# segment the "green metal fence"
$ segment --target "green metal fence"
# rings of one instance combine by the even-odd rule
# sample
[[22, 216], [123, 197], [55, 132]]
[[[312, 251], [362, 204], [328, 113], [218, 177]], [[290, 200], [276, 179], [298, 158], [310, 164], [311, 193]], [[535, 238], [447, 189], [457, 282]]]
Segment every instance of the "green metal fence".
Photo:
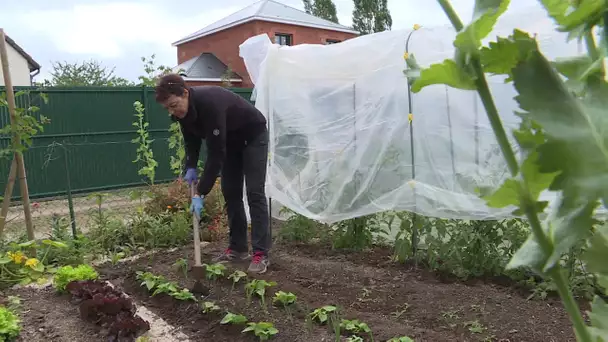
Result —
[[[33, 147], [24, 154], [29, 189], [31, 198], [41, 198], [65, 195], [69, 187], [73, 193], [80, 193], [129, 187], [144, 184], [144, 178], [137, 173], [139, 166], [132, 162], [136, 157], [136, 146], [130, 141], [137, 136], [131, 122], [135, 121], [133, 103], [138, 100], [145, 106], [154, 155], [159, 164], [156, 173], [156, 182], [168, 181], [175, 178], [169, 167], [170, 153], [167, 141], [169, 135], [168, 128], [171, 122], [166, 111], [154, 101], [153, 89], [149, 87], [79, 87], [75, 88], [57, 87], [47, 88], [19, 87], [15, 90], [27, 92], [17, 97], [17, 107], [23, 108], [33, 105], [40, 107], [39, 113], [50, 118], [51, 122], [45, 126], [45, 130], [34, 138]], [[0, 189], [4, 189], [6, 184], [10, 167], [10, 160], [0, 160]], [[0, 107], [0, 125], [5, 126], [9, 121], [7, 109]], [[248, 100], [251, 96], [251, 89], [231, 89]], [[3, 148], [10, 144], [10, 136], [0, 136], [0, 146]], [[15, 199], [19, 198], [19, 190], [16, 184], [14, 195]], [[41, 93], [46, 94], [49, 103], [42, 101]], [[0, 87], [0, 94], [5, 90]]]

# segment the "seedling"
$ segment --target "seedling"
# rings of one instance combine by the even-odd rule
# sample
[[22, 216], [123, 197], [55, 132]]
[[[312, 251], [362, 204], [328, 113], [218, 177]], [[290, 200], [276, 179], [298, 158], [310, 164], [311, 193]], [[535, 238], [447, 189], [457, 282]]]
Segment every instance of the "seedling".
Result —
[[368, 325], [365, 323], [355, 319], [356, 320], [350, 320], [342, 319], [340, 324], [340, 328], [354, 334], [361, 334], [365, 333], [369, 335], [370, 337], [370, 341], [372, 342], [374, 341], [372, 332]]
[[203, 264], [206, 270], [206, 275], [207, 279], [214, 281], [218, 279], [219, 277], [223, 276], [226, 269], [225, 265], [221, 264], [222, 263], [217, 263], [215, 264]]
[[259, 322], [255, 323], [251, 322], [247, 323], [247, 327], [241, 333], [253, 332], [255, 336], [259, 338], [260, 341], [264, 341], [268, 340], [272, 337], [278, 333], [278, 331], [271, 322]]
[[467, 329], [472, 333], [482, 333], [487, 329], [477, 320], [473, 321], [466, 322], [465, 321], [464, 326], [469, 328]]
[[327, 323], [329, 319], [331, 314], [337, 314], [337, 307], [328, 305], [316, 309], [308, 315], [309, 319], [313, 322], [316, 321], [321, 324], [323, 324]]
[[157, 284], [152, 296], [157, 296], [155, 295], [165, 293], [170, 295], [178, 291], [177, 288], [177, 284], [176, 284], [172, 282], [165, 282], [163, 283]]
[[175, 291], [168, 294], [174, 298], [184, 301], [188, 300], [197, 301], [193, 294], [187, 289], [185, 288], [179, 291]]
[[455, 320], [459, 318], [458, 312], [460, 311], [458, 310], [450, 310], [452, 311], [448, 311], [442, 312], [442, 317], [447, 320]]
[[117, 265], [119, 261], [126, 257], [126, 253], [124, 252], [110, 252], [110, 259], [111, 263], [113, 266]]
[[246, 278], [247, 274], [245, 272], [237, 270], [228, 276], [228, 279], [231, 279], [233, 283], [232, 284], [232, 289], [233, 291], [235, 287], [238, 282], [242, 279]]
[[279, 303], [283, 305], [286, 309], [287, 306], [295, 304], [296, 300], [297, 300], [297, 296], [291, 292], [287, 293], [283, 291], [280, 291], [276, 292], [274, 297], [273, 300], [274, 303]]
[[157, 287], [158, 284], [165, 283], [166, 279], [165, 278], [161, 276], [157, 276], [149, 272], [143, 272], [139, 271], [137, 272], [136, 273], [136, 278], [143, 282], [139, 285], [142, 286], [146, 286], [149, 292], [150, 291]]
[[402, 307], [401, 305], [402, 310], [398, 310], [394, 312], [391, 313], [391, 314], [395, 319], [399, 319], [402, 315], [406, 313], [409, 308], [409, 304], [405, 303]]
[[312, 324], [315, 320], [321, 324], [328, 323], [328, 326], [330, 326], [334, 332], [336, 341], [340, 342], [341, 330], [338, 310], [336, 306], [327, 305], [316, 309], [308, 315], [307, 320], [308, 326], [312, 331]]
[[246, 316], [240, 314], [236, 314], [229, 312], [228, 311], [222, 320], [221, 320], [220, 324], [230, 324], [234, 325], [245, 324], [248, 320]]
[[295, 304], [297, 300], [297, 296], [294, 294], [290, 292], [288, 293], [283, 291], [279, 291], [275, 293], [275, 295], [272, 302], [276, 305], [281, 304], [291, 318], [290, 306], [294, 305]]
[[354, 335], [349, 337], [345, 340], [348, 342], [364, 342], [363, 338], [360, 337], [356, 335]]
[[201, 308], [203, 313], [207, 314], [221, 310], [220, 309], [220, 307], [213, 302], [204, 302], [202, 303], [201, 304]]
[[175, 262], [173, 266], [179, 270], [181, 270], [181, 271], [186, 279], [188, 278], [188, 261], [182, 257]]
[[403, 337], [398, 337], [392, 338], [386, 342], [414, 342], [414, 340], [409, 337], [405, 336], [401, 336]]
[[247, 300], [250, 301], [253, 295], [257, 295], [260, 299], [262, 306], [266, 307], [265, 304], [265, 298], [266, 288], [269, 287], [275, 286], [278, 284], [273, 281], [269, 282], [262, 280], [255, 279], [245, 285]]

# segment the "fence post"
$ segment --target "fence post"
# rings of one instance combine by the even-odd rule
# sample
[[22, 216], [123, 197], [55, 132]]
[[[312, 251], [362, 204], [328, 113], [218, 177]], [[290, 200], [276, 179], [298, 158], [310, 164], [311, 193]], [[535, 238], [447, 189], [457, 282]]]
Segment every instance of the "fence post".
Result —
[[74, 239], [77, 239], [77, 234], [75, 214], [74, 210], [72, 193], [70, 177], [68, 157], [67, 148], [64, 146], [62, 146], [64, 153], [64, 161], [66, 177], [67, 195], [69, 211], [72, 233]]

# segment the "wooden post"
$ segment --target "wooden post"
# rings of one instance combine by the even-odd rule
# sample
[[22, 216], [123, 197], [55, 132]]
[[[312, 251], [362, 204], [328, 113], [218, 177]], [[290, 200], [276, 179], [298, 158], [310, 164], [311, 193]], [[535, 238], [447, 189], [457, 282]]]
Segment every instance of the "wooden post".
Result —
[[[22, 199], [24, 213], [26, 226], [27, 234], [29, 240], [34, 240], [35, 238], [30, 207], [29, 194], [26, 177], [25, 166], [22, 153], [19, 151], [15, 151], [14, 156], [16, 163], [17, 171]], [[16, 108], [14, 91], [12, 86], [6, 42], [6, 37], [3, 29], [0, 27], [0, 57], [5, 86], [11, 125], [15, 125], [16, 119]], [[18, 133], [13, 133], [13, 146], [15, 147], [19, 145], [19, 138]]]
[[17, 164], [16, 159], [17, 158], [13, 157], [5, 190], [0, 215], [0, 242], [3, 238], [3, 234], [9, 207], [16, 177], [17, 169]]

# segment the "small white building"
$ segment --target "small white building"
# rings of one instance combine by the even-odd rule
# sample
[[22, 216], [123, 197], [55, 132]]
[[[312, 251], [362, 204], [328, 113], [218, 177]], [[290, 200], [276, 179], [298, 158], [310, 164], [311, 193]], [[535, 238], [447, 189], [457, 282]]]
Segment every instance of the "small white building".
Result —
[[[13, 86], [31, 86], [34, 77], [40, 73], [41, 66], [12, 39], [10, 37], [6, 36], [10, 73]], [[4, 86], [4, 80], [2, 76], [2, 67], [0, 63], [0, 86]]]

